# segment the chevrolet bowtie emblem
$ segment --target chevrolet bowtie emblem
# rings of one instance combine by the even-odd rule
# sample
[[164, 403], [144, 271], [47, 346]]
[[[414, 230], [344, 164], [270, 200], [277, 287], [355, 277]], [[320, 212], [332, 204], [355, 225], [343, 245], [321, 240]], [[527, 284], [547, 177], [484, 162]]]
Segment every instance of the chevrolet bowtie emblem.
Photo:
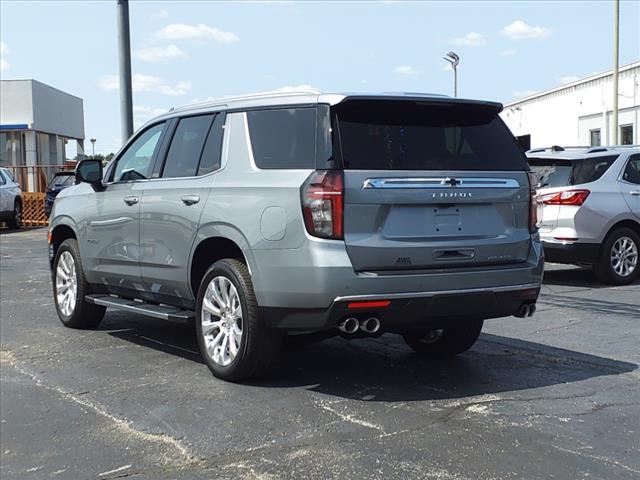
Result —
[[449, 185], [453, 187], [454, 186], [460, 185], [462, 182], [461, 180], [458, 180], [454, 178], [450, 178], [448, 177], [444, 179], [441, 182], [442, 185]]

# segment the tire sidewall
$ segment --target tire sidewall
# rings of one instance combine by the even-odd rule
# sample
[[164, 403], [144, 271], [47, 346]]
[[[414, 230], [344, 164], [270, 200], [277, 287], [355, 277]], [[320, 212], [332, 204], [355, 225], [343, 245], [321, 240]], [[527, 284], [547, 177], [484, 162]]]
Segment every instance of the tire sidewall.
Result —
[[640, 251], [640, 237], [634, 230], [624, 227], [613, 231], [607, 239], [605, 243], [602, 255], [601, 262], [602, 269], [606, 272], [606, 278], [613, 283], [621, 285], [631, 283], [637, 278], [640, 273], [640, 258], [637, 262], [634, 270], [629, 276], [621, 276], [615, 271], [611, 262], [611, 251], [616, 241], [620, 238], [625, 236], [631, 239], [635, 243], [636, 249]]
[[17, 229], [21, 228], [22, 222], [21, 217], [22, 209], [22, 205], [20, 201], [16, 200], [14, 206], [14, 220], [13, 222], [16, 229]]
[[[69, 326], [73, 323], [81, 304], [84, 300], [84, 293], [82, 290], [81, 265], [77, 252], [71, 240], [65, 240], [57, 250], [53, 263], [52, 274], [52, 278], [54, 301], [57, 313], [60, 319], [65, 326]], [[64, 252], [69, 252], [74, 260], [77, 290], [76, 293], [76, 299], [72, 314], [68, 316], [63, 314], [58, 304], [56, 285], [56, 279], [59, 260]]]
[[[198, 292], [196, 307], [195, 326], [198, 345], [203, 359], [207, 364], [216, 374], [222, 378], [232, 376], [242, 362], [246, 352], [246, 347], [249, 335], [250, 322], [247, 317], [250, 313], [248, 306], [245, 289], [236, 272], [230, 265], [224, 262], [215, 262], [205, 274], [201, 282]], [[205, 294], [209, 284], [214, 278], [219, 276], [223, 276], [232, 282], [238, 294], [243, 314], [242, 323], [242, 336], [238, 353], [231, 363], [226, 366], [218, 365], [208, 354], [202, 332], [202, 305]]]

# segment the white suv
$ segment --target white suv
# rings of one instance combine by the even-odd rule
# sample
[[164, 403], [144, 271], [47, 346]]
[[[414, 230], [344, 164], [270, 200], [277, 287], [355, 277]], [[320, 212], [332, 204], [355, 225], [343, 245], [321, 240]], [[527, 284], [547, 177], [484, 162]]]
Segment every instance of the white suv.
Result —
[[4, 221], [8, 224], [9, 228], [16, 229], [20, 228], [22, 221], [22, 203], [21, 190], [19, 184], [14, 179], [12, 175], [8, 169], [0, 167], [0, 221]]
[[640, 247], [640, 147], [618, 147], [564, 148], [555, 146], [548, 149], [537, 149], [527, 152], [530, 167], [538, 176], [538, 189], [539, 201], [544, 205], [540, 233], [547, 261], [591, 266], [602, 281], [615, 284], [627, 284], [633, 282], [640, 273], [638, 254]]

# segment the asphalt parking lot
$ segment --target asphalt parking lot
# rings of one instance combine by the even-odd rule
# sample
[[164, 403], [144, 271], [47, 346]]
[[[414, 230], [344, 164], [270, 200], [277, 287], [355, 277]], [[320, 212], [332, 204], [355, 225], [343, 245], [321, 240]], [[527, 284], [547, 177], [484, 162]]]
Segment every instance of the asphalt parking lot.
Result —
[[239, 386], [214, 379], [199, 359], [192, 329], [127, 313], [109, 312], [98, 331], [66, 330], [57, 319], [52, 302], [45, 228], [0, 234], [1, 344], [1, 474], [2, 480], [39, 478], [100, 479], [128, 477], [145, 479], [238, 478], [272, 479], [276, 478], [521, 479], [639, 479], [640, 470], [640, 284], [616, 288], [599, 284], [588, 270], [550, 265], [536, 315], [531, 319], [510, 318], [488, 321], [481, 339], [471, 351], [450, 361], [428, 361], [413, 354], [397, 336], [385, 335], [377, 339], [350, 341], [334, 339], [306, 346], [292, 344], [269, 380]]

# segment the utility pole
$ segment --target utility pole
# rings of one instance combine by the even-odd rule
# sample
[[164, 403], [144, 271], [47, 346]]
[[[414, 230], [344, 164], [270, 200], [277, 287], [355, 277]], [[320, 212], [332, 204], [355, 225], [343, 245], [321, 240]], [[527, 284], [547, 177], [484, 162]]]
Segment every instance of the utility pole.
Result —
[[117, 10], [119, 65], [119, 81], [121, 118], [122, 140], [123, 145], [128, 140], [133, 133], [132, 83], [131, 70], [130, 41], [129, 16], [128, 0], [117, 0]]
[[614, 60], [613, 83], [613, 100], [612, 123], [613, 135], [612, 137], [613, 145], [617, 145], [619, 142], [618, 138], [619, 134], [618, 119], [618, 87], [619, 89], [618, 81], [619, 59], [619, 0], [614, 0]]
[[457, 97], [457, 67], [459, 63], [459, 56], [454, 52], [451, 51], [446, 54], [446, 56], [442, 58], [450, 63], [454, 73], [454, 97]]

